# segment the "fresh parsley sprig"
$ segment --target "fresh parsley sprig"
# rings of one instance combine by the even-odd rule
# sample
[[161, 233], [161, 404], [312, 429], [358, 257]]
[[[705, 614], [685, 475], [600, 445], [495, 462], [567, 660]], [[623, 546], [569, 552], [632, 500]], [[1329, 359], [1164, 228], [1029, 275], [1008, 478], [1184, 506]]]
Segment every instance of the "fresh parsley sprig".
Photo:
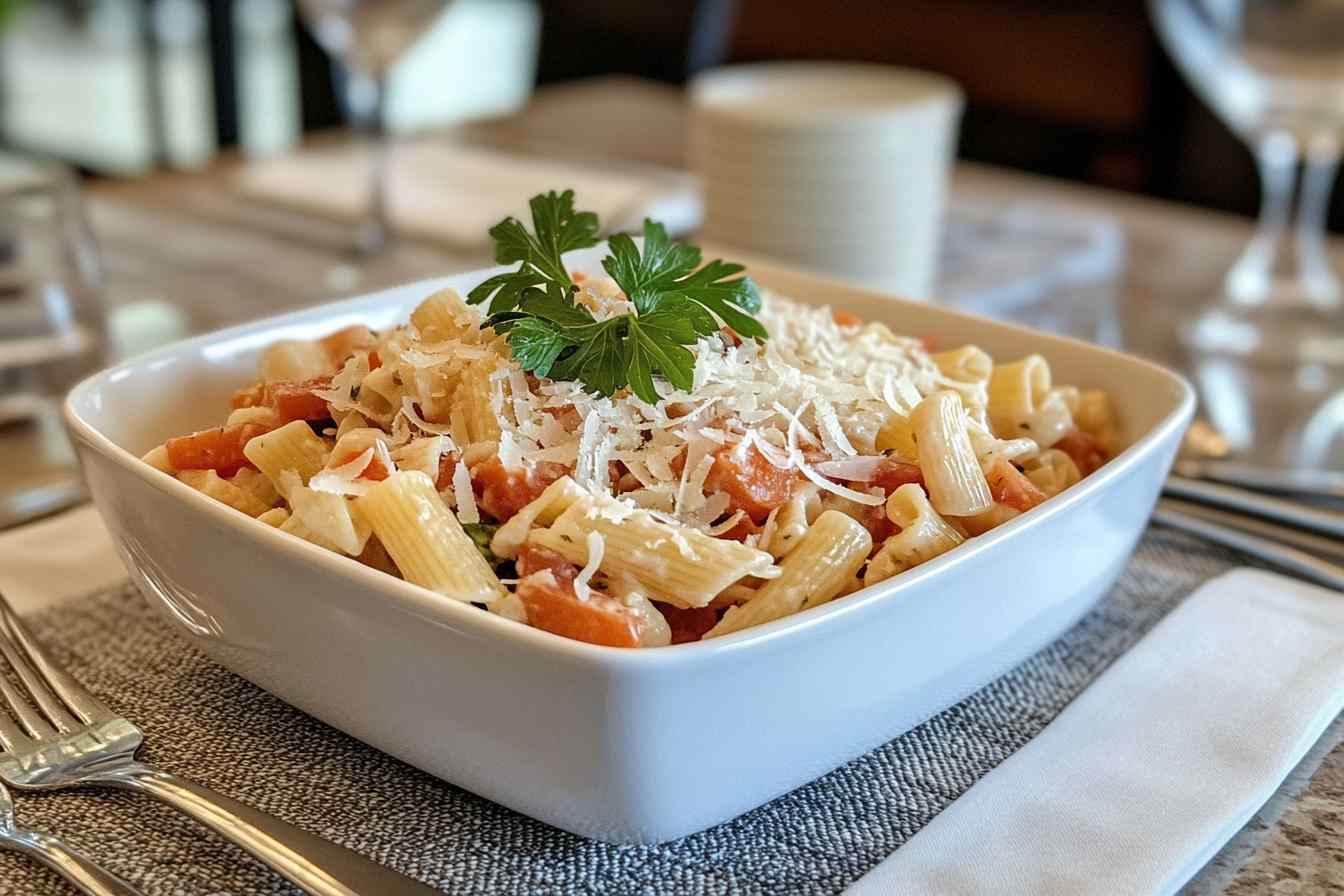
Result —
[[515, 359], [526, 370], [556, 379], [576, 381], [606, 397], [628, 386], [640, 399], [653, 404], [659, 397], [654, 377], [659, 376], [680, 391], [691, 390], [696, 356], [686, 347], [718, 331], [721, 321], [741, 336], [763, 341], [769, 334], [753, 314], [760, 309], [760, 292], [740, 266], [715, 259], [702, 267], [699, 248], [671, 241], [661, 223], [645, 220], [643, 252], [628, 234], [611, 236], [603, 267], [629, 298], [634, 312], [598, 321], [587, 308], [574, 302], [576, 287], [560, 259], [564, 252], [596, 244], [599, 221], [594, 213], [574, 211], [572, 191], [552, 192], [532, 198], [533, 234], [514, 218], [507, 218], [489, 231], [496, 242], [496, 258], [502, 263], [520, 262], [519, 270], [491, 277], [468, 294], [469, 303], [490, 302], [484, 325], [506, 334]]

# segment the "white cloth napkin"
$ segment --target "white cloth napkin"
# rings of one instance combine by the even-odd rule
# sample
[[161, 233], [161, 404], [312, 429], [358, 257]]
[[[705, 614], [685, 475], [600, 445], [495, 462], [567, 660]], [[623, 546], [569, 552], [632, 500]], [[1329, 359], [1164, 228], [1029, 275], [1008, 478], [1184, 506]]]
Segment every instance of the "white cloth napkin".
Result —
[[[645, 215], [661, 221], [674, 236], [697, 228], [703, 211], [698, 188], [691, 175], [659, 169], [580, 165], [470, 147], [436, 140], [396, 143], [391, 149], [388, 168], [390, 213], [398, 231], [419, 237], [459, 245], [486, 244], [488, 229], [508, 214], [527, 220], [527, 199], [540, 192], [573, 188], [579, 208], [597, 212], [606, 231], [636, 227]], [[248, 163], [235, 174], [238, 187], [253, 197], [317, 213], [351, 219], [367, 207], [367, 160], [359, 147], [342, 147], [306, 150], [291, 155]]]
[[83, 506], [0, 534], [0, 589], [19, 613], [29, 613], [55, 604], [63, 600], [103, 590], [125, 579], [127, 574], [102, 519], [92, 505]]
[[1108, 670], [1037, 737], [995, 769], [847, 892], [854, 894], [1107, 894], [1171, 894], [1194, 875], [1263, 805], [1344, 705], [1344, 595], [1259, 571], [1241, 569], [1207, 582]]

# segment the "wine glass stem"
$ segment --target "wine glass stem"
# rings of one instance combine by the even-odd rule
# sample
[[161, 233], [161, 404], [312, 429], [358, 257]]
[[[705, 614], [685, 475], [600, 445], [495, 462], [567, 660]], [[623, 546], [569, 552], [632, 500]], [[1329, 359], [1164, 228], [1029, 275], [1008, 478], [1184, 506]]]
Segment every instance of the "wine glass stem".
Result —
[[388, 164], [389, 144], [385, 116], [386, 78], [351, 70], [347, 79], [347, 98], [349, 113], [365, 144], [368, 158], [368, 207], [356, 231], [356, 249], [363, 254], [372, 254], [381, 251], [389, 242], [391, 230], [388, 195]]
[[1339, 152], [1333, 142], [1313, 142], [1304, 156], [1295, 137], [1281, 131], [1263, 136], [1255, 150], [1262, 186], [1262, 201], [1256, 234], [1227, 275], [1226, 291], [1230, 301], [1248, 308], [1312, 308], [1331, 310], [1339, 305], [1340, 287], [1325, 250], [1325, 223]]

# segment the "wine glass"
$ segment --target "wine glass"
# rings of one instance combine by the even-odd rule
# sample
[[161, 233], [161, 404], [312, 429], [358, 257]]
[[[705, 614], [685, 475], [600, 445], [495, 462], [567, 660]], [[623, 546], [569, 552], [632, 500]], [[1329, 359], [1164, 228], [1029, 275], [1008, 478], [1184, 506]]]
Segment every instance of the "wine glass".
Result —
[[374, 254], [386, 246], [390, 231], [387, 186], [388, 140], [384, 121], [387, 78], [393, 65], [436, 21], [452, 0], [298, 0], [301, 13], [315, 40], [343, 69], [342, 85], [347, 113], [368, 142], [370, 159], [368, 208], [356, 231], [356, 247], [361, 253]]
[[1262, 202], [1255, 236], [1226, 275], [1220, 297], [1182, 329], [1187, 348], [1275, 368], [1344, 368], [1344, 290], [1325, 253], [1325, 223], [1344, 130], [1344, 4], [1331, 0], [1149, 0], [1153, 19], [1170, 54], [1198, 94], [1254, 151], [1261, 179]]
[[73, 453], [60, 422], [59, 401], [70, 386], [105, 362], [106, 329], [100, 264], [73, 176], [62, 167], [0, 153], [0, 470], [0, 529], [54, 511], [82, 499], [83, 492]]

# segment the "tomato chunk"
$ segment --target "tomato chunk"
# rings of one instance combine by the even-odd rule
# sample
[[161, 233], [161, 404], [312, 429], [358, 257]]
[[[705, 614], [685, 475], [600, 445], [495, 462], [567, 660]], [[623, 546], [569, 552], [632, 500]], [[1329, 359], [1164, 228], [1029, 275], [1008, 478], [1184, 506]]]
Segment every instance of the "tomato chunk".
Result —
[[860, 317], [848, 311], [841, 309], [832, 309], [833, 320], [837, 325], [845, 327], [862, 325], [863, 321]]
[[262, 406], [266, 404], [266, 386], [264, 382], [259, 381], [235, 392], [230, 403], [231, 409], [237, 410], [243, 408]]
[[478, 507], [499, 523], [505, 522], [542, 493], [549, 485], [566, 474], [568, 470], [561, 464], [545, 462], [530, 465], [520, 468], [505, 468], [497, 456], [478, 464], [470, 471]]
[[165, 446], [169, 463], [175, 470], [210, 469], [227, 478], [243, 467], [252, 465], [243, 452], [243, 448], [250, 439], [269, 431], [268, 427], [249, 423], [233, 427], [212, 429], [168, 440]]
[[907, 484], [917, 484], [922, 487], [924, 483], [922, 473], [917, 465], [888, 458], [879, 463], [871, 483], [882, 488], [888, 495], [901, 486]]
[[666, 603], [654, 602], [654, 606], [664, 617], [671, 629], [671, 644], [678, 644], [698, 641], [718, 622], [718, 615], [715, 609], [709, 606], [698, 608], [681, 608]]
[[338, 368], [358, 350], [371, 348], [377, 341], [374, 333], [365, 325], [352, 325], [321, 338], [319, 342], [334, 366]]
[[587, 643], [617, 647], [639, 647], [642, 619], [618, 600], [593, 592], [587, 600], [580, 600], [575, 592], [572, 580], [560, 578], [549, 569], [541, 569], [523, 578], [518, 584], [516, 593], [526, 608], [529, 624], [537, 628]]
[[1076, 428], [1067, 433], [1052, 446], [1066, 453], [1075, 462], [1082, 476], [1087, 476], [1102, 466], [1106, 460], [1105, 452], [1098, 440]]
[[268, 384], [266, 388], [267, 398], [266, 403], [275, 410], [279, 424], [300, 420], [312, 421], [328, 419], [331, 415], [327, 401], [316, 394], [316, 390], [330, 388], [330, 378], [321, 378], [300, 383], [279, 382]]
[[796, 478], [792, 471], [780, 469], [771, 464], [754, 444], [739, 443], [719, 449], [705, 483], [707, 493], [720, 490], [729, 495], [729, 511], [742, 510], [759, 526], [771, 511], [785, 502], [791, 494]]
[[436, 480], [436, 488], [441, 491], [451, 486], [456, 466], [460, 459], [456, 452], [446, 452], [441, 455]]
[[1046, 495], [1006, 458], [997, 457], [986, 474], [991, 493], [995, 501], [1024, 512], [1046, 500]]
[[275, 409], [280, 425], [295, 420], [322, 420], [331, 417], [327, 402], [315, 394], [315, 390], [330, 388], [330, 377], [324, 377], [304, 382], [284, 382], [268, 383], [258, 382], [236, 392], [231, 400], [231, 408], [236, 409], [254, 407], [269, 407]]
[[573, 581], [579, 571], [579, 567], [569, 561], [562, 555], [552, 549], [529, 542], [524, 542], [516, 561], [516, 566], [519, 577], [525, 577], [542, 570], [551, 570], [560, 581]]

